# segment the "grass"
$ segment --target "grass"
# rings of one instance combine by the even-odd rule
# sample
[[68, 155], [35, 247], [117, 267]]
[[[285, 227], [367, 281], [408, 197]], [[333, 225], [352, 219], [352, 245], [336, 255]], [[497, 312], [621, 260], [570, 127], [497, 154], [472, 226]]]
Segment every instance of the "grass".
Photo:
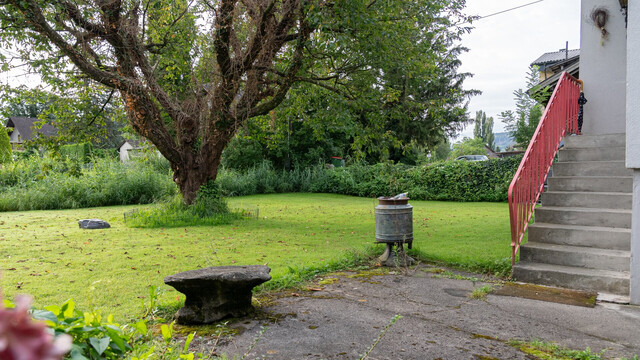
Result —
[[584, 350], [572, 350], [561, 347], [554, 343], [536, 340], [527, 342], [512, 340], [507, 344], [519, 349], [523, 352], [532, 356], [537, 359], [552, 360], [602, 360], [605, 352], [604, 350], [599, 353], [592, 353], [589, 347]]
[[[209, 266], [255, 264], [266, 264], [271, 267], [274, 284], [287, 285], [286, 278], [299, 273], [300, 277], [322, 270], [325, 263], [331, 269], [356, 263], [345, 257], [345, 251], [365, 249], [374, 242], [374, 208], [377, 202], [373, 199], [321, 194], [282, 194], [250, 196], [229, 199], [230, 208], [259, 208], [260, 218], [236, 220], [227, 225], [148, 229], [128, 228], [123, 221], [123, 213], [141, 206], [121, 206], [72, 210], [13, 212], [3, 213], [0, 219], [0, 284], [5, 297], [11, 298], [18, 293], [32, 294], [36, 307], [62, 303], [69, 298], [74, 298], [79, 309], [94, 309], [104, 314], [112, 313], [120, 322], [139, 317], [152, 285], [164, 290], [158, 302], [170, 307], [184, 300], [181, 295], [163, 284], [163, 277], [174, 273]], [[510, 255], [507, 203], [466, 203], [411, 201], [414, 208], [414, 248], [421, 257], [436, 261], [492, 271], [492, 266]], [[80, 230], [76, 221], [84, 218], [100, 218], [111, 223], [112, 228], [103, 230]], [[380, 254], [384, 245], [374, 245]]]

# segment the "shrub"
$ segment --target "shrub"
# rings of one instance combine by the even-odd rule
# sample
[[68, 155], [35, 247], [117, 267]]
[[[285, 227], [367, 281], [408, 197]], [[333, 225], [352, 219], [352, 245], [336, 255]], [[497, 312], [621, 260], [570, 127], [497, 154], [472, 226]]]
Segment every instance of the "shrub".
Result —
[[95, 159], [86, 165], [68, 158], [62, 159], [51, 156], [41, 157], [34, 155], [26, 159], [9, 164], [0, 170], [0, 211], [42, 210], [150, 203], [177, 194], [177, 188], [167, 173], [158, 173], [152, 166], [141, 163], [126, 165], [115, 160], [105, 159]]
[[9, 135], [6, 129], [0, 129], [0, 164], [8, 163], [12, 161], [12, 152]]
[[222, 169], [217, 177], [224, 196], [241, 196], [254, 194], [296, 192], [332, 193], [365, 197], [387, 196], [408, 191], [410, 198], [418, 200], [466, 201], [478, 201], [501, 202], [507, 200], [508, 187], [522, 157], [513, 157], [504, 159], [492, 159], [480, 162], [454, 161], [440, 162], [425, 166], [410, 166], [402, 164], [382, 163], [371, 165], [357, 164], [346, 167], [331, 169], [320, 166], [303, 169], [295, 169], [291, 171], [275, 170], [268, 161], [245, 171]]
[[224, 198], [222, 196], [219, 184], [210, 181], [202, 186], [198, 193], [194, 204], [186, 206], [182, 200], [181, 196], [177, 195], [171, 199], [157, 203], [155, 207], [135, 210], [125, 215], [125, 221], [127, 226], [139, 228], [179, 227], [188, 226], [208, 226], [226, 224], [232, 220], [240, 217], [240, 215], [231, 213]]
[[72, 159], [76, 161], [83, 162], [87, 162], [91, 158], [93, 149], [91, 143], [85, 142], [86, 143], [64, 145], [59, 147], [59, 153], [62, 158], [67, 158]]

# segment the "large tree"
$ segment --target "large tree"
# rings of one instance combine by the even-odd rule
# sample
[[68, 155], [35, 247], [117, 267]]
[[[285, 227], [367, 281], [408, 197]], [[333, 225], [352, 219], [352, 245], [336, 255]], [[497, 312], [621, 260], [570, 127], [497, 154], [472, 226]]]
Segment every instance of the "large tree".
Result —
[[[370, 89], [367, 93], [357, 92], [362, 116], [367, 116], [366, 100], [377, 101], [377, 97], [386, 96], [390, 105], [396, 100], [420, 68], [437, 69], [446, 59], [457, 55], [453, 42], [466, 30], [461, 12], [465, 0], [384, 0], [111, 0], [0, 0], [0, 37], [5, 48], [11, 47], [16, 50], [11, 53], [39, 72], [45, 81], [57, 87], [69, 80], [87, 79], [117, 91], [122, 99], [134, 130], [151, 141], [171, 164], [176, 182], [186, 203], [191, 203], [202, 184], [215, 179], [223, 148], [248, 119], [269, 113], [281, 103], [294, 83], [305, 82], [321, 87], [348, 99], [355, 99], [355, 89]], [[371, 60], [392, 62], [402, 59], [395, 73], [385, 72]], [[445, 111], [447, 107], [435, 102], [431, 109], [419, 108], [415, 111]], [[416, 55], [426, 47], [433, 49], [425, 64], [425, 58]], [[385, 85], [392, 81], [396, 84], [397, 90]]]
[[495, 136], [493, 132], [493, 125], [494, 121], [492, 117], [487, 118], [486, 113], [481, 110], [476, 112], [475, 124], [474, 131], [474, 138], [482, 139], [483, 142], [493, 150], [495, 146], [494, 142], [495, 140]]

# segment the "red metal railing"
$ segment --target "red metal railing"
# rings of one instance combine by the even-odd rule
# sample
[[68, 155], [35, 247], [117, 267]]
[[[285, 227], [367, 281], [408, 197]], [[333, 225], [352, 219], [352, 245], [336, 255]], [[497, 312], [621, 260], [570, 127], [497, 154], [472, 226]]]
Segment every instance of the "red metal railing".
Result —
[[508, 195], [511, 229], [512, 265], [515, 265], [515, 258], [534, 211], [535, 206], [544, 188], [545, 179], [551, 167], [559, 145], [566, 134], [578, 134], [578, 102], [581, 82], [572, 76], [565, 72], [560, 78], [516, 173], [509, 187]]

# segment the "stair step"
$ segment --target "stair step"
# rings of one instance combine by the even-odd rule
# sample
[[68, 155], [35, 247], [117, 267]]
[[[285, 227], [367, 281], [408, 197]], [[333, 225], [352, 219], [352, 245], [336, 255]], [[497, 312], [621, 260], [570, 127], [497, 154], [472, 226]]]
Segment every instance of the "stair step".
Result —
[[633, 177], [623, 176], [554, 176], [547, 179], [548, 191], [573, 191], [596, 192], [612, 192], [631, 193], [633, 186]]
[[622, 133], [622, 134], [589, 135], [570, 136], [564, 137], [564, 144], [565, 148], [593, 148], [616, 147], [624, 147], [626, 143], [626, 134]]
[[558, 151], [558, 158], [559, 162], [570, 161], [598, 161], [625, 160], [625, 147], [621, 146], [617, 147], [587, 148], [564, 148]]
[[601, 227], [593, 226], [573, 225], [546, 223], [537, 221], [528, 227], [528, 238], [531, 242], [586, 247], [628, 251], [630, 250], [631, 229], [621, 228]]
[[553, 175], [556, 176], [633, 176], [633, 169], [626, 169], [625, 161], [621, 160], [617, 161], [591, 161], [569, 162], [558, 162], [553, 164]]
[[557, 191], [548, 191], [543, 193], [541, 199], [543, 206], [558, 206], [579, 207], [596, 208], [619, 209], [625, 209], [630, 210], [632, 207], [632, 193], [600, 192]]
[[629, 272], [630, 268], [630, 251], [613, 250], [574, 246], [550, 244], [531, 242], [531, 238], [528, 243], [521, 246], [520, 251], [520, 260], [535, 263], [541, 263], [586, 268], [616, 271]]
[[519, 281], [545, 285], [557, 286], [561, 287], [602, 292], [625, 295], [629, 295], [629, 272], [623, 272], [583, 268], [549, 264], [533, 263], [525, 261], [521, 261], [516, 264], [513, 269], [513, 277]]
[[543, 206], [535, 209], [535, 218], [536, 222], [573, 225], [595, 226], [631, 229], [631, 210], [593, 208], [571, 207], [559, 207]]

